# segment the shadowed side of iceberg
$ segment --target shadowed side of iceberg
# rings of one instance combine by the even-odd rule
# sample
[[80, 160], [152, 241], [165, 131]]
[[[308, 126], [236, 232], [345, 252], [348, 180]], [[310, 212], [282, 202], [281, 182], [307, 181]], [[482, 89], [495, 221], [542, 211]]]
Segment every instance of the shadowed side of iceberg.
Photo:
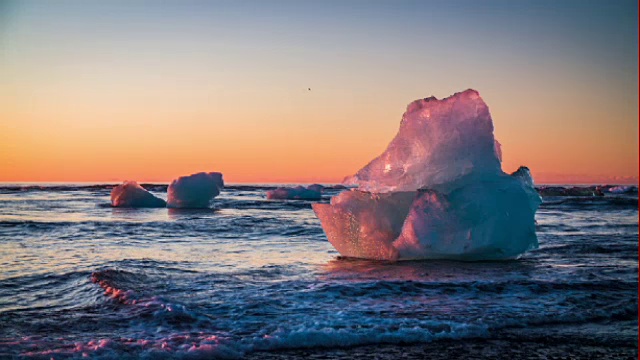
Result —
[[217, 172], [203, 172], [186, 176], [180, 177], [172, 181], [167, 190], [168, 194], [167, 206], [171, 208], [206, 208], [210, 207], [212, 201], [220, 192], [224, 185], [222, 174]]
[[393, 245], [399, 253], [399, 258], [408, 260], [413, 259], [492, 260], [514, 259], [527, 251], [539, 247], [535, 230], [534, 214], [537, 207], [532, 206], [527, 192], [518, 180], [510, 176], [504, 176], [492, 181], [474, 183], [457, 189], [446, 195], [433, 190], [423, 191], [414, 201], [407, 217], [400, 235]]

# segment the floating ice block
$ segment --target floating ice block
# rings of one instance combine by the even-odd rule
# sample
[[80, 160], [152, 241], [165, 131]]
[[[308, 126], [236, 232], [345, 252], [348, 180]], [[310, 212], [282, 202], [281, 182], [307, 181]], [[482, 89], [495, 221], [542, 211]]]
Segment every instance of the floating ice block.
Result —
[[541, 201], [528, 168], [522, 167], [509, 176], [501, 170], [502, 148], [493, 136], [493, 123], [487, 106], [475, 90], [468, 90], [441, 100], [432, 97], [411, 102], [403, 116], [398, 133], [384, 152], [356, 173], [345, 180], [345, 184], [358, 186], [358, 190], [345, 191], [332, 199], [330, 204], [314, 204], [313, 208], [330, 242], [343, 256], [372, 259], [397, 260], [423, 259], [490, 260], [512, 259], [538, 246], [534, 216]]
[[208, 173], [202, 172], [186, 176], [180, 177], [172, 181], [168, 188], [168, 207], [173, 208], [209, 208], [212, 200], [220, 193], [220, 191], [224, 186], [223, 178], [221, 173], [213, 172]]
[[124, 183], [115, 187], [111, 193], [111, 204], [115, 207], [129, 207], [133, 208], [154, 207], [166, 207], [166, 202], [162, 199], [158, 198], [149, 192], [134, 181], [125, 181]]

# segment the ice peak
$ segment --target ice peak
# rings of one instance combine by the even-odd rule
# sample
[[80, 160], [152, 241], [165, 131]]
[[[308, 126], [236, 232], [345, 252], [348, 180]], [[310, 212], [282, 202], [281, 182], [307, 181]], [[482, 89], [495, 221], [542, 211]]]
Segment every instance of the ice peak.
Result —
[[346, 181], [350, 184], [357, 184], [363, 189], [376, 192], [399, 191], [411, 191], [422, 188], [427, 188], [451, 182], [466, 175], [495, 174], [501, 173], [499, 148], [496, 144], [493, 134], [493, 124], [488, 108], [476, 90], [469, 89], [440, 100], [431, 97], [414, 101], [408, 105], [402, 119], [399, 131], [383, 153]]
[[480, 96], [478, 91], [472, 89], [468, 89], [462, 92], [458, 92], [448, 97], [441, 99], [441, 100], [434, 96], [427, 97], [422, 99], [415, 100], [408, 105], [405, 115], [426, 107], [435, 106], [441, 106], [441, 103], [452, 102], [457, 101], [463, 99], [470, 100], [474, 100], [478, 99], [483, 102]]

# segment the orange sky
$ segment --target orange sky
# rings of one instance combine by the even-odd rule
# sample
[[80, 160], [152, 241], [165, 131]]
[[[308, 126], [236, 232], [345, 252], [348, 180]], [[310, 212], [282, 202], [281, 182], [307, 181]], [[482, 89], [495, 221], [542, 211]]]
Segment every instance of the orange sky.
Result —
[[[447, 8], [441, 13], [423, 13], [433, 21], [399, 23], [382, 10], [336, 9], [342, 16], [290, 9], [300, 22], [283, 23], [279, 13], [248, 13], [216, 19], [214, 9], [183, 8], [150, 14], [143, 9], [131, 9], [124, 18], [118, 8], [94, 9], [104, 5], [73, 3], [71, 12], [39, 2], [15, 3], [0, 30], [0, 124], [0, 182], [118, 182], [124, 180], [167, 182], [178, 176], [201, 171], [222, 171], [227, 182], [339, 182], [382, 152], [396, 132], [406, 104], [416, 99], [433, 95], [442, 98], [471, 87], [478, 90], [492, 112], [497, 139], [503, 144], [503, 170], [513, 172], [520, 164], [529, 166], [537, 183], [637, 183], [638, 161], [637, 18], [624, 18], [625, 8], [602, 17], [596, 8], [561, 27], [548, 17], [534, 18], [514, 7], [511, 19], [489, 13], [456, 20], [456, 8]], [[402, 16], [413, 16], [413, 10], [394, 9]], [[488, 22], [492, 27], [467, 29]], [[241, 22], [236, 29], [223, 21]], [[306, 31], [300, 24], [316, 24]], [[451, 21], [437, 20], [450, 15]], [[197, 17], [204, 12], [212, 17]]]

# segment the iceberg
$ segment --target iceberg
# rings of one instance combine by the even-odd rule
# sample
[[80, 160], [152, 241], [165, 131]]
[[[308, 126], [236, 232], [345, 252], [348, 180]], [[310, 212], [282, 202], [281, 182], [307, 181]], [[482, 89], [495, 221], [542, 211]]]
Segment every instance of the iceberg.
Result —
[[608, 192], [614, 194], [621, 194], [632, 193], [637, 192], [637, 187], [633, 186], [626, 186], [620, 185], [618, 186], [614, 186], [607, 189]]
[[272, 190], [267, 191], [266, 194], [267, 199], [276, 200], [321, 200], [323, 186], [315, 184], [306, 188], [302, 186], [297, 186], [293, 188], [289, 188], [283, 187]]
[[165, 207], [166, 203], [164, 200], [155, 196], [134, 181], [124, 181], [123, 184], [116, 186], [111, 193], [111, 203], [113, 207], [122, 207], [141, 208], [148, 207], [152, 208], [159, 207]]
[[186, 176], [180, 177], [172, 181], [168, 188], [168, 195], [167, 206], [170, 208], [209, 208], [213, 199], [219, 194], [224, 185], [222, 174], [217, 172], [202, 172]]
[[510, 175], [501, 170], [501, 148], [493, 134], [493, 123], [487, 106], [476, 90], [468, 90], [441, 100], [432, 97], [411, 102], [403, 116], [398, 133], [384, 152], [356, 173], [345, 180], [345, 184], [359, 187], [341, 193], [331, 199], [330, 204], [312, 204], [314, 209], [330, 242], [343, 256], [383, 260], [442, 259], [467, 260], [494, 260], [513, 259], [538, 246], [534, 218], [541, 201], [528, 168], [522, 167]]
[[306, 187], [308, 188], [306, 189], [322, 193], [325, 187], [323, 185], [317, 184], [313, 184]]

